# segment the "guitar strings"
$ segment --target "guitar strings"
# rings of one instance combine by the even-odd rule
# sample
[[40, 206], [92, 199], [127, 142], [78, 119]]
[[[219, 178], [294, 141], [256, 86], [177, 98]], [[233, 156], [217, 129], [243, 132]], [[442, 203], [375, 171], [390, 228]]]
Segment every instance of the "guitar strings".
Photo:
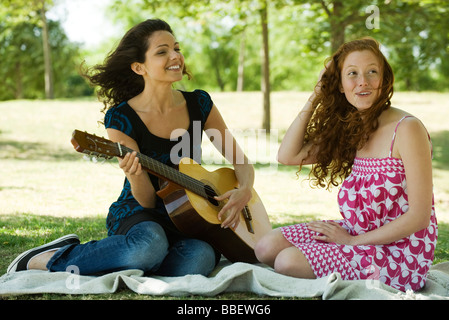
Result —
[[[168, 176], [167, 179], [172, 180], [177, 180], [179, 181], [172, 181], [178, 184], [205, 198], [209, 198], [209, 196], [206, 192], [206, 185], [200, 181], [181, 172], [165, 164], [159, 162], [141, 153], [137, 153], [138, 158], [142, 161], [144, 166], [151, 170], [164, 176]], [[119, 143], [116, 143], [116, 150], [120, 156], [123, 156], [123, 152], [127, 153], [135, 151], [127, 147], [123, 146]], [[179, 180], [183, 180], [187, 183], [180, 182]]]

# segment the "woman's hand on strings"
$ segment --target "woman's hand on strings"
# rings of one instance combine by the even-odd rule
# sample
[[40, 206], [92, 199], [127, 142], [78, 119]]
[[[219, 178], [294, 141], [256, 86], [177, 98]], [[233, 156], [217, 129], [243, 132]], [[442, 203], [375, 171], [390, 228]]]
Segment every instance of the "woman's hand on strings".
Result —
[[240, 216], [243, 209], [248, 202], [251, 198], [251, 191], [246, 189], [234, 189], [228, 191], [220, 196], [216, 196], [215, 199], [218, 201], [223, 201], [228, 199], [227, 203], [224, 205], [218, 214], [218, 219], [222, 222], [221, 227], [226, 228], [230, 227], [234, 230], [236, 229], [240, 221]]

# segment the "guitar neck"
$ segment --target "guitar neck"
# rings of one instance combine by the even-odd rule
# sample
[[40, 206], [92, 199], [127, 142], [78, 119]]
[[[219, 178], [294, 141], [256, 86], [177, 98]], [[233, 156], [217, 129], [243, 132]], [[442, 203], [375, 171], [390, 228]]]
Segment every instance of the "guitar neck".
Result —
[[[137, 152], [137, 156], [139, 159], [142, 166], [148, 171], [156, 175], [174, 183], [206, 199], [210, 198], [216, 194], [207, 194], [211, 191], [207, 189], [205, 184], [171, 167], [145, 155], [141, 153]], [[135, 151], [118, 143], [116, 145], [118, 155], [123, 158], [127, 154]]]

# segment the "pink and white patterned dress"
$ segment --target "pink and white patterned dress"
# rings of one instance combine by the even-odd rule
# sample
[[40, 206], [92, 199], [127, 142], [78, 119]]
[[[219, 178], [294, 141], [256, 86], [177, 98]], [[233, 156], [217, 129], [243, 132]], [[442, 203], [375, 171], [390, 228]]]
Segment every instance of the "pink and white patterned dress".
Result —
[[[286, 239], [299, 249], [305, 255], [317, 278], [326, 276], [334, 272], [339, 272], [343, 280], [375, 279], [401, 291], [412, 290], [416, 291], [424, 286], [429, 268], [432, 265], [437, 238], [437, 224], [433, 199], [430, 222], [428, 227], [400, 240], [387, 245], [364, 245], [358, 246], [342, 245], [318, 241], [312, 238], [316, 233], [308, 229], [306, 224], [298, 224], [281, 228], [282, 233]], [[391, 155], [397, 129], [404, 117], [398, 123], [395, 130], [388, 158], [355, 158], [351, 174], [346, 178], [341, 187], [338, 196], [338, 204], [343, 220], [336, 221], [352, 235], [362, 234], [379, 227], [399, 217], [408, 211], [408, 202], [407, 187], [404, 166], [401, 159], [393, 158]]]

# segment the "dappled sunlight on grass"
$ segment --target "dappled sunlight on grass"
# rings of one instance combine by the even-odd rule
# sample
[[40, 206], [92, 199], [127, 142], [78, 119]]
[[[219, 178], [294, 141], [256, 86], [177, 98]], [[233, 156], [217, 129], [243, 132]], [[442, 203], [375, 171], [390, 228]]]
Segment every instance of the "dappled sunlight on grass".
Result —
[[58, 217], [54, 216], [37, 215], [28, 213], [22, 213], [18, 214], [0, 214], [0, 242], [2, 259], [0, 261], [0, 274], [5, 273], [7, 267], [12, 260], [20, 253], [31, 248], [42, 245], [58, 238], [64, 235], [74, 233], [80, 237], [81, 242], [86, 242], [92, 240], [98, 240], [106, 237], [106, 231], [104, 221], [104, 217], [100, 216], [83, 218]]

